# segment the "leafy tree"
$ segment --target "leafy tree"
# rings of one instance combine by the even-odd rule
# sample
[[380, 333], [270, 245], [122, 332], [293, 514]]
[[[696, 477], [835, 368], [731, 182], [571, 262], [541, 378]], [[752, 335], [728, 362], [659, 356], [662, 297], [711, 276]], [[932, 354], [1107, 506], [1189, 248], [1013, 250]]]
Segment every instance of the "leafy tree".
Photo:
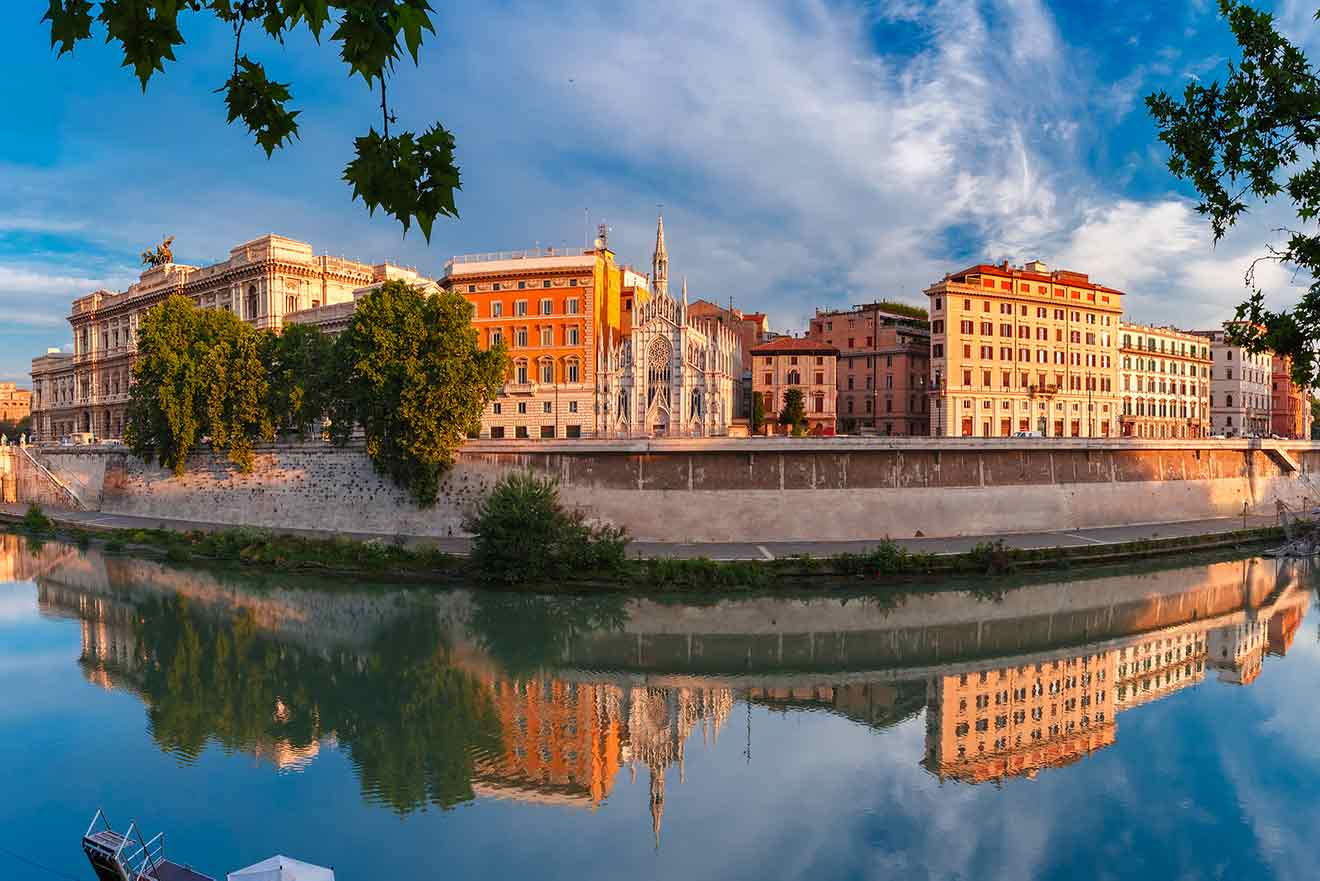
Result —
[[133, 366], [125, 438], [131, 450], [148, 462], [155, 461], [181, 475], [188, 456], [208, 434], [214, 448], [228, 451], [231, 460], [244, 472], [251, 469], [253, 442], [273, 437], [273, 425], [266, 402], [268, 391], [258, 332], [226, 310], [199, 309], [187, 298], [177, 294], [146, 311], [138, 332], [138, 356]]
[[12, 440], [19, 438], [22, 434], [31, 434], [32, 429], [30, 416], [25, 416], [17, 421], [5, 420], [0, 420], [0, 433], [6, 436]]
[[778, 420], [780, 424], [797, 435], [807, 423], [804, 395], [800, 388], [790, 388], [785, 394], [785, 403]]
[[[1265, 202], [1286, 192], [1303, 227], [1320, 217], [1320, 160], [1315, 152], [1320, 141], [1320, 76], [1303, 52], [1276, 31], [1271, 15], [1234, 0], [1220, 0], [1219, 6], [1239, 45], [1242, 59], [1230, 63], [1224, 83], [1189, 81], [1180, 100], [1160, 91], [1145, 98], [1161, 139], [1172, 150], [1168, 166], [1175, 176], [1190, 181], [1201, 197], [1197, 210], [1208, 217], [1217, 243], [1247, 209], [1248, 196]], [[1320, 339], [1320, 233], [1289, 228], [1284, 246], [1267, 245], [1267, 259], [1294, 267], [1312, 278], [1311, 285], [1294, 308], [1277, 311], [1265, 308], [1263, 291], [1257, 286], [1254, 262], [1245, 279], [1252, 293], [1239, 307], [1229, 331], [1231, 339], [1257, 353], [1268, 349], [1291, 358], [1293, 382], [1308, 389], [1320, 380], [1315, 340]]]
[[484, 409], [506, 379], [509, 361], [503, 347], [482, 351], [471, 323], [472, 306], [460, 295], [447, 290], [433, 296], [395, 279], [359, 299], [348, 329], [337, 341], [336, 360], [344, 376], [332, 408], [332, 438], [343, 444], [356, 424], [363, 427], [368, 451], [377, 470], [408, 489], [414, 500], [425, 507], [435, 503], [441, 479], [453, 462], [456, 451], [470, 433], [478, 430]]
[[318, 43], [326, 28], [351, 76], [360, 76], [370, 90], [379, 86], [382, 128], [355, 139], [356, 153], [343, 176], [373, 214], [378, 207], [401, 222], [406, 232], [414, 220], [428, 240], [436, 216], [457, 217], [454, 196], [460, 185], [452, 135], [437, 122], [420, 135], [408, 130], [391, 135], [389, 126], [396, 121], [387, 99], [387, 80], [405, 50], [415, 65], [426, 34], [435, 34], [430, 0], [50, 0], [42, 21], [50, 24], [51, 45], [61, 56], [92, 36], [94, 24], [104, 29], [106, 41], [122, 49], [124, 67], [131, 67], [145, 93], [150, 78], [175, 60], [175, 48], [185, 44], [182, 27], [189, 19], [218, 21], [234, 31], [232, 75], [216, 92], [223, 94], [229, 123], [241, 119], [267, 157], [299, 135], [298, 110], [291, 109], [291, 85], [270, 79], [263, 64], [245, 53], [244, 37], [259, 29], [269, 40], [282, 45], [287, 37], [305, 28]]
[[750, 420], [751, 424], [750, 429], [753, 434], [759, 434], [764, 426], [765, 416], [765, 406], [763, 395], [758, 392], [754, 392], [752, 396]]
[[269, 409], [279, 423], [304, 437], [315, 423], [329, 413], [334, 399], [338, 371], [334, 341], [317, 327], [295, 324], [286, 326], [280, 334], [266, 333], [263, 339], [263, 359], [267, 368], [269, 387]]
[[534, 582], [550, 585], [577, 575], [611, 573], [624, 563], [628, 539], [624, 530], [606, 525], [596, 526], [587, 523], [581, 512], [566, 509], [559, 500], [557, 483], [552, 477], [542, 477], [530, 472], [510, 472], [501, 477], [490, 494], [483, 499], [464, 527], [474, 535], [472, 550], [473, 568], [483, 580], [506, 583]]

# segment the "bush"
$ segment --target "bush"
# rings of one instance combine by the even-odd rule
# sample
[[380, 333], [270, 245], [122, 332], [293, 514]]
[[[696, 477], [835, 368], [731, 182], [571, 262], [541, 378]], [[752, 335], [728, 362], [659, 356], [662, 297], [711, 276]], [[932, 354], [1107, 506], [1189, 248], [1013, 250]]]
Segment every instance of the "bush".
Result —
[[503, 476], [463, 526], [474, 535], [471, 560], [476, 576], [483, 581], [506, 583], [550, 582], [577, 577], [617, 574], [625, 563], [628, 540], [625, 530], [611, 526], [589, 524], [581, 512], [568, 510], [560, 503], [557, 480], [527, 472], [514, 472]]
[[43, 533], [54, 531], [55, 523], [45, 515], [43, 509], [37, 503], [31, 503], [27, 509], [21, 523], [22, 528], [30, 532]]

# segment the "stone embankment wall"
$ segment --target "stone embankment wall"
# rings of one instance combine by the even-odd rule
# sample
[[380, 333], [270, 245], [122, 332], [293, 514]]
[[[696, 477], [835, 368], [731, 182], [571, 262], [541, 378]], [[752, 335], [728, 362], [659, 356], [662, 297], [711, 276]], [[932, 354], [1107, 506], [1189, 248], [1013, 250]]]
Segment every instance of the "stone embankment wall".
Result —
[[[53, 479], [53, 474], [41, 468], [37, 463], [43, 461], [40, 453], [34, 448], [23, 449], [14, 445], [0, 446], [0, 503], [36, 503], [47, 509], [62, 510], [96, 506], [81, 503], [73, 489]], [[103, 469], [104, 457], [87, 457], [86, 466], [94, 469], [99, 466]], [[93, 485], [99, 485], [99, 481], [93, 480]]]
[[182, 477], [144, 464], [119, 448], [55, 448], [41, 453], [43, 462], [93, 508], [151, 518], [390, 535], [461, 535], [464, 516], [503, 472], [524, 467], [558, 477], [564, 500], [601, 520], [624, 525], [637, 539], [689, 542], [715, 541], [870, 540], [891, 537], [972, 535], [1184, 520], [1251, 512], [1272, 514], [1279, 499], [1293, 506], [1319, 502], [1320, 445], [1301, 442], [1217, 441], [900, 440], [838, 439], [474, 442], [465, 447], [432, 509], [420, 510], [386, 479], [376, 474], [362, 449], [315, 443], [261, 448], [252, 474], [240, 474], [220, 456], [197, 455]]

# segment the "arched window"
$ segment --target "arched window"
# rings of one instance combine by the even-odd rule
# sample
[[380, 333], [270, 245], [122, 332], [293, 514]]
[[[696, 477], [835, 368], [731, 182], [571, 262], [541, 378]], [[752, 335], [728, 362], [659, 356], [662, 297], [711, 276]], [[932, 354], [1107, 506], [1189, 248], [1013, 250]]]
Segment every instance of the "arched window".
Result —
[[669, 398], [669, 391], [671, 383], [673, 350], [669, 342], [662, 337], [655, 339], [647, 353], [648, 372], [647, 408], [658, 402], [662, 405], [667, 405]]
[[520, 384], [529, 384], [528, 371], [528, 362], [524, 359], [518, 359], [514, 365], [515, 383]]
[[286, 314], [298, 311], [297, 295], [286, 295], [285, 310]]
[[580, 382], [580, 361], [576, 358], [568, 358], [565, 364], [565, 381], [569, 383], [576, 383]]
[[702, 394], [700, 389], [694, 389], [691, 397], [690, 418], [700, 419], [704, 416], [703, 407]]
[[799, 371], [795, 369], [788, 371], [786, 379], [787, 383], [791, 385], [801, 385], [801, 376]]
[[539, 382], [543, 384], [554, 384], [554, 376], [553, 361], [549, 358], [542, 358], [538, 363], [538, 372]]
[[257, 317], [258, 300], [257, 297], [257, 289], [255, 285], [250, 285], [247, 292], [247, 314], [243, 317], [250, 319]]

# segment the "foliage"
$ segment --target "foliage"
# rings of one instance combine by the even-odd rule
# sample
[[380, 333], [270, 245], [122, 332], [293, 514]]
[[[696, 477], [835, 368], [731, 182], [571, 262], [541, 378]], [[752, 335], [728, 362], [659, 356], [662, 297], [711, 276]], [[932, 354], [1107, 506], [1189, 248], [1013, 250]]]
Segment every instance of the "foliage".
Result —
[[383, 136], [373, 130], [356, 140], [357, 156], [343, 175], [371, 211], [380, 206], [408, 229], [415, 219], [428, 240], [436, 216], [457, 217], [454, 196], [460, 185], [452, 136], [437, 123], [419, 137], [409, 130], [391, 137], [389, 129], [395, 118], [387, 102], [386, 83], [405, 50], [416, 65], [424, 38], [435, 33], [430, 0], [49, 0], [43, 22], [49, 22], [51, 45], [61, 56], [92, 36], [93, 26], [104, 28], [107, 43], [119, 45], [125, 67], [131, 68], [145, 91], [151, 78], [175, 60], [175, 49], [185, 43], [181, 25], [188, 17], [216, 19], [234, 31], [232, 75], [216, 92], [223, 94], [229, 123], [241, 119], [267, 157], [297, 136], [299, 110], [289, 109], [293, 98], [289, 84], [269, 78], [264, 65], [242, 52], [244, 31], [250, 23], [279, 45], [302, 27], [319, 43], [323, 30], [332, 20], [335, 26], [329, 38], [351, 75], [361, 76], [369, 90], [379, 86]]
[[[1286, 192], [1301, 226], [1311, 225], [1320, 215], [1320, 162], [1315, 153], [1320, 140], [1320, 78], [1305, 54], [1276, 31], [1271, 15], [1234, 0], [1220, 0], [1219, 5], [1241, 49], [1241, 60], [1229, 63], [1226, 81], [1206, 84], [1193, 78], [1178, 100], [1161, 91], [1147, 97], [1146, 103], [1157, 124], [1160, 138], [1171, 150], [1169, 168], [1176, 177], [1190, 181], [1201, 197], [1197, 210], [1208, 217], [1216, 243], [1247, 210], [1247, 196], [1266, 202]], [[1315, 341], [1320, 338], [1320, 233], [1288, 228], [1284, 246], [1267, 245], [1267, 258], [1312, 276], [1310, 286], [1292, 310], [1273, 311], [1264, 306], [1264, 292], [1257, 286], [1254, 262], [1245, 280], [1252, 293], [1238, 308], [1229, 337], [1254, 352], [1271, 350], [1291, 359], [1293, 381], [1305, 389], [1315, 386], [1320, 377]]]
[[784, 406], [779, 416], [778, 421], [781, 426], [792, 431], [796, 434], [800, 434], [801, 429], [807, 422], [805, 407], [805, 401], [803, 391], [799, 388], [793, 387], [786, 392]]
[[502, 347], [481, 351], [471, 321], [471, 305], [460, 295], [446, 290], [433, 297], [401, 281], [391, 281], [359, 299], [348, 330], [337, 339], [335, 359], [342, 376], [332, 409], [332, 438], [343, 444], [356, 424], [363, 427], [368, 452], [377, 470], [408, 490], [413, 499], [422, 506], [434, 505], [441, 480], [468, 434], [478, 429], [484, 408], [505, 380], [509, 361]]
[[1320, 439], [1320, 402], [1312, 398], [1309, 403], [1312, 418], [1311, 439], [1314, 440]]
[[474, 536], [471, 557], [476, 576], [483, 580], [508, 584], [532, 582], [550, 584], [576, 577], [606, 575], [619, 571], [625, 563], [628, 539], [624, 530], [613, 526], [588, 524], [581, 512], [566, 510], [559, 501], [557, 480], [527, 472], [511, 472], [503, 476], [464, 525]]
[[0, 434], [8, 437], [11, 441], [16, 439], [25, 434], [30, 435], [32, 430], [31, 417], [30, 415], [16, 421], [6, 420], [0, 420]]
[[752, 398], [750, 420], [750, 431], [754, 434], [759, 434], [764, 427], [765, 413], [764, 399], [762, 394], [758, 392], [754, 392], [751, 397]]
[[146, 461], [155, 461], [182, 474], [187, 457], [204, 437], [209, 436], [214, 448], [228, 451], [230, 459], [243, 471], [251, 470], [254, 441], [273, 437], [273, 424], [268, 409], [266, 371], [260, 356], [261, 343], [258, 332], [227, 311], [197, 308], [186, 296], [174, 295], [146, 311], [138, 332], [138, 356], [133, 366], [125, 438], [131, 450]]
[[334, 400], [337, 371], [336, 352], [333, 340], [319, 329], [307, 325], [293, 324], [287, 326], [278, 334], [267, 333], [263, 339], [263, 360], [266, 365], [269, 388], [268, 406], [273, 418], [299, 435], [305, 435], [314, 424], [328, 414]]
[[883, 299], [873, 304], [883, 311], [925, 321], [929, 317], [927, 309], [921, 307], [898, 301]]
[[532, 674], [564, 659], [573, 639], [580, 633], [618, 632], [627, 621], [627, 596], [621, 592], [598, 596], [551, 596], [503, 591], [479, 591], [472, 594], [473, 612], [467, 627], [482, 648], [498, 661], [506, 673], [514, 675]]
[[27, 531], [35, 533], [46, 533], [54, 530], [55, 524], [44, 512], [39, 504], [30, 503], [20, 523], [20, 527]]

